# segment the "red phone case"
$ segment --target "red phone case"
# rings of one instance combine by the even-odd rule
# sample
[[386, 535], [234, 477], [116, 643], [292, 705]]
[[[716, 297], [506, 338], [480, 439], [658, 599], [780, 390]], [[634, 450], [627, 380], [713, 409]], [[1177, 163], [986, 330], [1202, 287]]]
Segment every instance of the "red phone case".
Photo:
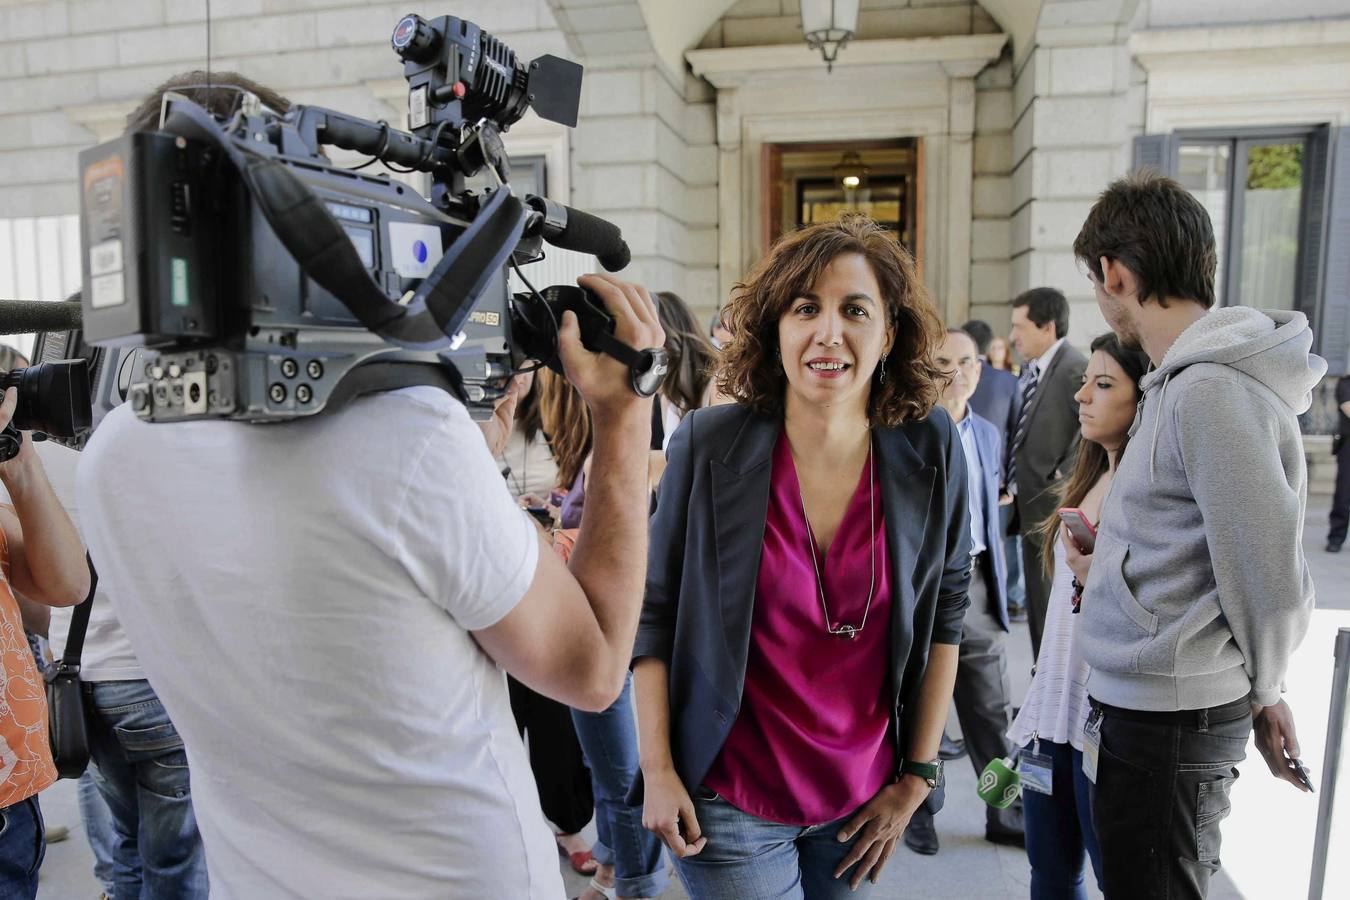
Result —
[[[1089, 553], [1095, 548], [1096, 529], [1080, 508], [1061, 508], [1058, 512], [1062, 522], [1066, 525], [1081, 551]], [[1087, 541], [1082, 540], [1086, 533]]]

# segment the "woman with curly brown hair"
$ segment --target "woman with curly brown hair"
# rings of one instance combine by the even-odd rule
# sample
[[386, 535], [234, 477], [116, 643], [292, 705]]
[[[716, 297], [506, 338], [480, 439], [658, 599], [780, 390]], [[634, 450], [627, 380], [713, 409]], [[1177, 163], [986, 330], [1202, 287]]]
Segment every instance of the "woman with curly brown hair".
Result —
[[855, 216], [798, 231], [782, 239], [735, 290], [725, 313], [736, 339], [725, 351], [718, 386], [739, 402], [692, 412], [672, 438], [652, 529], [645, 603], [634, 652], [645, 826], [666, 840], [691, 898], [841, 897], [878, 878], [912, 814], [942, 780], [937, 751], [954, 681], [971, 563], [964, 455], [955, 427], [937, 404], [942, 376], [932, 356], [943, 331], [907, 252], [872, 220]]

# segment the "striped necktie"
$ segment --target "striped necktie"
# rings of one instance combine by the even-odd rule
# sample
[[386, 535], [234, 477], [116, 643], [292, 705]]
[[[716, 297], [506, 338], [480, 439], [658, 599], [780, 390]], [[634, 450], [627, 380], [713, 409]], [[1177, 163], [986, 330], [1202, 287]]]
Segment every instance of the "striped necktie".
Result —
[[1021, 405], [1014, 435], [1008, 449], [1006, 470], [1008, 490], [1013, 494], [1017, 493], [1016, 476], [1016, 455], [1025, 440], [1030, 409], [1037, 390], [1039, 369], [1036, 362], [1030, 362], [1023, 370], [1021, 376]]

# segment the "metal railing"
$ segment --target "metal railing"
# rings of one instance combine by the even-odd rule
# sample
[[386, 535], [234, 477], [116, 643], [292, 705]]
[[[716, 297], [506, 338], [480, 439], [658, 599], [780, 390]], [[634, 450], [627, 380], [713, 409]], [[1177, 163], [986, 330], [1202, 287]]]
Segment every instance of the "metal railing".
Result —
[[1333, 812], [1338, 773], [1347, 722], [1347, 699], [1350, 692], [1350, 628], [1340, 628], [1335, 645], [1335, 665], [1331, 688], [1330, 709], [1318, 813], [1309, 896], [1309, 900], [1322, 900], [1328, 860], [1328, 852], [1333, 820]]

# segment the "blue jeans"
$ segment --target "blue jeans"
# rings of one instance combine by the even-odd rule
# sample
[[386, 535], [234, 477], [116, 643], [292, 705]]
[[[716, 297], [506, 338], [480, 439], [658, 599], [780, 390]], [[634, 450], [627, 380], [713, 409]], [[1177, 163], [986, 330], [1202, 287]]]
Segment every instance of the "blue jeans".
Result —
[[205, 898], [209, 894], [205, 858], [192, 806], [187, 762], [183, 742], [147, 680], [86, 683], [91, 747], [94, 764], [93, 780], [110, 809], [114, 833], [113, 851], [115, 896], [153, 900], [160, 898]]
[[1082, 753], [1071, 746], [1042, 740], [1039, 744], [1041, 753], [1051, 758], [1053, 766], [1052, 783], [1053, 794], [1049, 796], [1028, 790], [1023, 792], [1023, 807], [1027, 854], [1031, 865], [1031, 900], [1086, 900], [1084, 856], [1090, 857], [1098, 886], [1101, 886], [1101, 855], [1092, 822], [1088, 781], [1082, 770]]
[[632, 699], [632, 677], [629, 673], [620, 696], [609, 708], [600, 713], [572, 712], [576, 733], [591, 772], [596, 808], [598, 839], [592, 850], [597, 863], [615, 867], [615, 893], [622, 897], [655, 897], [665, 890], [669, 882], [660, 839], [642, 826], [642, 808], [627, 805], [625, 797], [638, 772], [638, 751], [636, 723]]
[[87, 840], [95, 860], [93, 870], [94, 875], [104, 892], [111, 898], [114, 894], [114, 849], [116, 838], [111, 813], [94, 780], [92, 761], [78, 780], [77, 791], [78, 804]]
[[33, 796], [0, 810], [0, 900], [35, 900], [38, 888], [38, 872], [45, 854], [44, 825], [37, 797]]
[[691, 900], [834, 900], [838, 898], [865, 898], [871, 893], [872, 883], [865, 878], [856, 892], [850, 891], [851, 869], [835, 880], [834, 871], [859, 837], [840, 843], [835, 835], [852, 818], [853, 813], [832, 822], [806, 827], [777, 823], [743, 812], [704, 786], [692, 792], [697, 820], [707, 843], [698, 855], [677, 860], [675, 864]]

